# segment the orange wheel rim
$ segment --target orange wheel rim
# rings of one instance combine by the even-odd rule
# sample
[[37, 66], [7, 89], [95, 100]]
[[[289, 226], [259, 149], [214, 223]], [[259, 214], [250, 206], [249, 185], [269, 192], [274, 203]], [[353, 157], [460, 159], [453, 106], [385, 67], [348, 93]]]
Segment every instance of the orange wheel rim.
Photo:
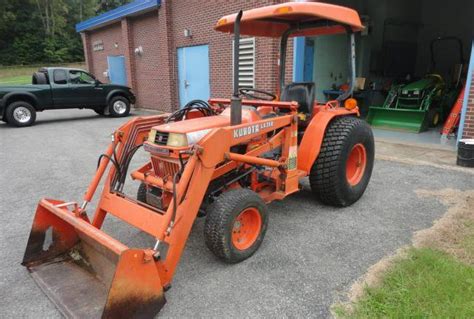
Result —
[[250, 248], [255, 242], [260, 234], [262, 222], [262, 218], [257, 208], [249, 207], [244, 210], [238, 215], [234, 221], [232, 231], [232, 243], [235, 248], [239, 250], [244, 250]]
[[347, 160], [346, 167], [346, 174], [347, 182], [352, 186], [357, 185], [361, 180], [364, 174], [366, 166], [367, 160], [367, 154], [364, 145], [359, 143], [354, 146], [351, 151]]

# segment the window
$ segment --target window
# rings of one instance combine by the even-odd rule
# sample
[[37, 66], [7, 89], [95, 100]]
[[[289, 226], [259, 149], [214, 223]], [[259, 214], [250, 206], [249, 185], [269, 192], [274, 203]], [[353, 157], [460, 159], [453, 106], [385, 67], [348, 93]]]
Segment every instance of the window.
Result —
[[85, 72], [77, 70], [70, 70], [69, 73], [70, 80], [71, 84], [84, 84], [88, 85], [93, 84], [95, 83], [95, 79], [89, 74]]
[[53, 76], [54, 78], [54, 83], [62, 85], [67, 84], [67, 75], [65, 70], [54, 70]]
[[255, 38], [240, 38], [239, 55], [239, 88], [255, 88]]

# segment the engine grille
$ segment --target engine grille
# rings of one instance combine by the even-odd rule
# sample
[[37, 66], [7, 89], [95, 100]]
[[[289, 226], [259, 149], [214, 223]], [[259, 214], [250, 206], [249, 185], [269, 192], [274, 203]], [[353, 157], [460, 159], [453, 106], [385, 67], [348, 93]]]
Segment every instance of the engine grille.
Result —
[[155, 144], [162, 145], [167, 145], [168, 137], [169, 137], [169, 133], [167, 132], [161, 132], [157, 131], [155, 137]]
[[179, 162], [178, 161], [174, 161], [164, 160], [163, 158], [152, 156], [151, 159], [153, 168], [156, 176], [165, 179], [171, 178], [175, 175], [174, 174], [178, 172], [180, 168]]

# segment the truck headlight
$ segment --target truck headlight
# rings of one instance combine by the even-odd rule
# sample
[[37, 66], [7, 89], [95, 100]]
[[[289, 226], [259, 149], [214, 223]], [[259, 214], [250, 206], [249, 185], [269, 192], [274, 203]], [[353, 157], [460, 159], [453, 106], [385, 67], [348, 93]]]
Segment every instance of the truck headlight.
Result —
[[167, 146], [174, 147], [184, 147], [188, 146], [188, 142], [186, 134], [176, 133], [169, 133], [168, 141], [167, 142]]

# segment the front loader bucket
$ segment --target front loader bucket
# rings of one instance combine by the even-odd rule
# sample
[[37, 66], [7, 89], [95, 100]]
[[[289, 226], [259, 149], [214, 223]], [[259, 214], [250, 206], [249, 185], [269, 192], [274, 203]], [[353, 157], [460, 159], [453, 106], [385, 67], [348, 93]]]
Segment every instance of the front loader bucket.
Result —
[[367, 121], [371, 126], [396, 130], [407, 131], [418, 133], [428, 129], [428, 111], [405, 109], [401, 109], [377, 107], [370, 107], [367, 117]]
[[153, 251], [144, 249], [131, 249], [90, 224], [86, 216], [81, 217], [77, 208], [72, 212], [66, 208], [72, 204], [59, 201], [42, 199], [38, 206], [24, 256], [23, 262], [38, 285], [63, 314], [66, 318], [149, 318], [155, 316], [166, 302], [160, 277], [152, 256]]

